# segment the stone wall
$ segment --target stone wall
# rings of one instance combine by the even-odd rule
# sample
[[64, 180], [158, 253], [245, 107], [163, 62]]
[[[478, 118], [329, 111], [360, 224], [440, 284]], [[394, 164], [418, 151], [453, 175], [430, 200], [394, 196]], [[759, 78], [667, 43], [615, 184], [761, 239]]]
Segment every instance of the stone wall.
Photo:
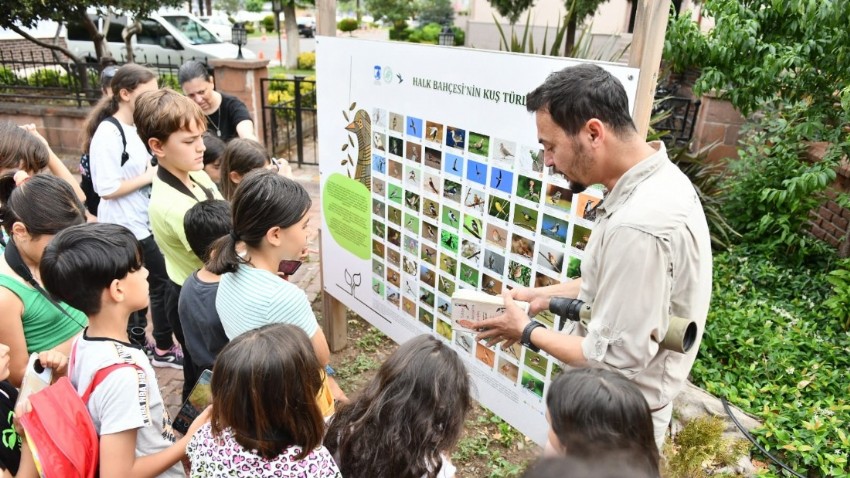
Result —
[[33, 123], [48, 142], [56, 154], [79, 154], [81, 150], [83, 127], [89, 108], [61, 107], [22, 103], [0, 103], [0, 120], [6, 120], [21, 124]]
[[[10, 61], [14, 59], [19, 59], [52, 62], [54, 58], [52, 50], [37, 45], [23, 38], [15, 39], [0, 39], [0, 57], [5, 61]], [[64, 37], [59, 37], [57, 43], [63, 47], [68, 47]], [[48, 39], [41, 39], [46, 42], [52, 43], [52, 38]], [[64, 61], [65, 55], [60, 53], [60, 58]]]
[[[838, 248], [840, 257], [850, 257], [850, 209], [842, 208], [835, 200], [838, 193], [850, 193], [850, 164], [845, 158], [837, 169], [837, 179], [827, 194], [829, 199], [817, 209], [811, 212], [811, 231], [813, 235], [834, 247]], [[810, 148], [808, 155], [809, 161], [819, 161], [823, 157], [827, 147], [826, 143], [817, 143]]]
[[708, 156], [711, 161], [725, 158], [738, 158], [737, 147], [740, 128], [744, 122], [744, 118], [728, 101], [718, 99], [713, 95], [703, 95], [702, 102], [698, 116], [693, 139], [694, 143], [693, 150], [698, 151], [707, 146], [715, 144]]

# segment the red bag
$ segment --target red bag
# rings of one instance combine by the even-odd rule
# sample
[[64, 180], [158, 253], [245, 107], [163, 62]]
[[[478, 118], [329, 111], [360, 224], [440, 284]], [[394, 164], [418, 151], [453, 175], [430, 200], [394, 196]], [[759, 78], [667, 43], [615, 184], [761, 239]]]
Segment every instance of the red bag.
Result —
[[20, 419], [40, 472], [44, 478], [93, 478], [97, 475], [99, 452], [98, 436], [86, 405], [94, 389], [114, 370], [125, 367], [140, 368], [134, 364], [119, 363], [98, 370], [84, 394], [80, 397], [67, 377], [62, 377], [49, 387], [29, 397], [32, 408], [31, 412], [24, 414]]

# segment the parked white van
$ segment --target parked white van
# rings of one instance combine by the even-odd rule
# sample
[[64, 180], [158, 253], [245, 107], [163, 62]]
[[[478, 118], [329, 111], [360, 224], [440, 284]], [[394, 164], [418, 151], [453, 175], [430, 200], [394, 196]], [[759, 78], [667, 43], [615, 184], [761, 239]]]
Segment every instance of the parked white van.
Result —
[[[238, 47], [228, 42], [224, 42], [193, 15], [183, 12], [164, 10], [139, 20], [143, 30], [132, 37], [132, 47], [137, 63], [145, 63], [163, 65], [179, 65], [190, 59], [199, 59], [236, 58]], [[93, 60], [96, 58], [94, 45], [88, 33], [81, 25], [69, 23], [66, 31], [68, 45], [73, 54]], [[128, 22], [128, 16], [116, 16], [110, 22], [106, 37], [110, 51], [116, 59], [121, 60], [126, 57], [126, 46], [120, 34]], [[243, 47], [242, 52], [244, 59], [254, 59], [257, 55]], [[103, 18], [93, 17], [99, 28], [103, 23]]]

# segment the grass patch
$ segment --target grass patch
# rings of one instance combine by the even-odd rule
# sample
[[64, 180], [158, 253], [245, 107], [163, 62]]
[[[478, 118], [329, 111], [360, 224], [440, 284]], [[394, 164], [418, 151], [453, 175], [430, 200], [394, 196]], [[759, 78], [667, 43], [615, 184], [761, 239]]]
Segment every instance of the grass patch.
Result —
[[269, 77], [275, 77], [278, 75], [285, 75], [289, 77], [296, 76], [312, 76], [316, 74], [315, 70], [288, 69], [282, 66], [277, 66], [273, 67], [268, 67], [268, 73]]

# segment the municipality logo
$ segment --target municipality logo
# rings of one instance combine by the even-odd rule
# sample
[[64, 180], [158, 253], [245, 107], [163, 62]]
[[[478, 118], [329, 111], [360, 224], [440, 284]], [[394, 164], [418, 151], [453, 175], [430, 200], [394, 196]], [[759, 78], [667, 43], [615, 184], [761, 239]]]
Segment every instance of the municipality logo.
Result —
[[396, 77], [400, 79], [400, 75], [394, 74], [392, 68], [388, 66], [374, 65], [373, 70], [373, 79], [376, 85], [378, 85], [383, 81], [384, 83], [391, 84]]

